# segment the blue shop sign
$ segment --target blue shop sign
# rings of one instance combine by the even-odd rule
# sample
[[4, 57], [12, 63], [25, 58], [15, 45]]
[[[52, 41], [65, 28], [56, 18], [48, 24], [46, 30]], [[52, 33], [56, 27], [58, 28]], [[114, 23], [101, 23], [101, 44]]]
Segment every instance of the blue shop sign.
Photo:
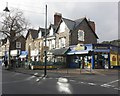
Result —
[[20, 56], [20, 58], [24, 58], [28, 55], [28, 51], [21, 51], [19, 58]]

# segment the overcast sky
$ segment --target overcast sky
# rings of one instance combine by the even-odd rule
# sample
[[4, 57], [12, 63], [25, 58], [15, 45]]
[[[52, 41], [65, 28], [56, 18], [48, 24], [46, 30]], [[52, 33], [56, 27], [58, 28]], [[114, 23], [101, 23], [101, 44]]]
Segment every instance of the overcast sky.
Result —
[[61, 13], [64, 18], [72, 19], [73, 20], [81, 18], [86, 16], [86, 17], [95, 22], [96, 26], [96, 32], [99, 38], [99, 42], [110, 40], [109, 41], [116, 39], [118, 39], [118, 3], [117, 1], [119, 0], [74, 0], [74, 3], [73, 0], [66, 0], [66, 3], [65, 0], [0, 0], [0, 12], [3, 12], [3, 10], [6, 6], [6, 2], [8, 2], [8, 5], [9, 9], [16, 8], [23, 10], [23, 11], [25, 15], [26, 19], [28, 19], [31, 24], [31, 28], [36, 28], [37, 30], [39, 26], [42, 27], [44, 27], [45, 17], [45, 6], [47, 3], [48, 9], [48, 25], [54, 22], [54, 13], [56, 12]]

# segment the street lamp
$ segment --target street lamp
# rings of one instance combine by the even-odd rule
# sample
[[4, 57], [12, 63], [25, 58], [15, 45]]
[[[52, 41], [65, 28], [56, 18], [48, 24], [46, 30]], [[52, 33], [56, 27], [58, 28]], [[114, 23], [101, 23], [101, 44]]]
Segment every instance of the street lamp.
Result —
[[46, 66], [47, 64], [47, 58], [46, 45], [47, 33], [47, 4], [45, 7], [45, 52], [44, 50], [45, 56], [45, 61], [44, 74], [44, 78], [47, 74]]
[[[11, 64], [10, 61], [10, 48], [9, 48], [8, 61], [8, 70], [11, 66], [9, 65]], [[6, 6], [4, 10], [2, 10], [6, 12], [6, 13], [11, 11], [8, 9], [8, 2], [6, 2]], [[7, 17], [7, 16], [6, 15], [6, 17]], [[10, 46], [9, 45], [9, 47], [10, 47]]]
[[11, 11], [8, 9], [8, 2], [6, 2], [6, 6], [4, 10], [2, 11], [9, 12]]

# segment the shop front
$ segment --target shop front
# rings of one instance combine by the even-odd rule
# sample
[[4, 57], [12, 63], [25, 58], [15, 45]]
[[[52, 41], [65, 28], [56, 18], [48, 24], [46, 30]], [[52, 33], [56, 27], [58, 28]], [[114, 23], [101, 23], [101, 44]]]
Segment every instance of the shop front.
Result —
[[31, 50], [31, 60], [34, 61], [39, 61], [40, 57], [40, 55], [39, 50], [35, 49], [37, 50]]
[[93, 69], [106, 69], [110, 68], [110, 45], [104, 44], [94, 44], [93, 47]]
[[67, 57], [69, 58], [69, 63], [68, 67], [73, 68], [84, 68], [82, 69], [87, 68], [91, 68], [91, 62], [92, 58], [91, 54], [92, 50], [92, 44], [83, 44], [85, 45], [81, 44], [83, 45], [79, 44], [78, 45], [72, 46], [70, 46], [71, 51], [67, 53]]
[[110, 62], [111, 68], [120, 68], [120, 48], [116, 46], [110, 46], [111, 51], [110, 52]]

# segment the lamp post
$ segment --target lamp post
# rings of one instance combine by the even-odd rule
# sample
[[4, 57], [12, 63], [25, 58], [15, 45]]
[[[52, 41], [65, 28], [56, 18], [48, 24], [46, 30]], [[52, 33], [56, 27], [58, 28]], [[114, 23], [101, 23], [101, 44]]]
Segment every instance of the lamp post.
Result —
[[[10, 45], [9, 43], [9, 47], [8, 58], [8, 68], [9, 70], [11, 66], [9, 65], [11, 64], [10, 61]], [[6, 18], [7, 16], [7, 12], [10, 12], [10, 10], [8, 8], [8, 2], [6, 2], [6, 6], [4, 10], [2, 10], [6, 12], [5, 15], [6, 13]], [[10, 39], [9, 38], [9, 40], [10, 40]]]
[[44, 53], [45, 55], [45, 59], [44, 72], [44, 78], [47, 74], [46, 66], [47, 64], [47, 58], [46, 45], [47, 33], [47, 4], [45, 7], [45, 49]]

